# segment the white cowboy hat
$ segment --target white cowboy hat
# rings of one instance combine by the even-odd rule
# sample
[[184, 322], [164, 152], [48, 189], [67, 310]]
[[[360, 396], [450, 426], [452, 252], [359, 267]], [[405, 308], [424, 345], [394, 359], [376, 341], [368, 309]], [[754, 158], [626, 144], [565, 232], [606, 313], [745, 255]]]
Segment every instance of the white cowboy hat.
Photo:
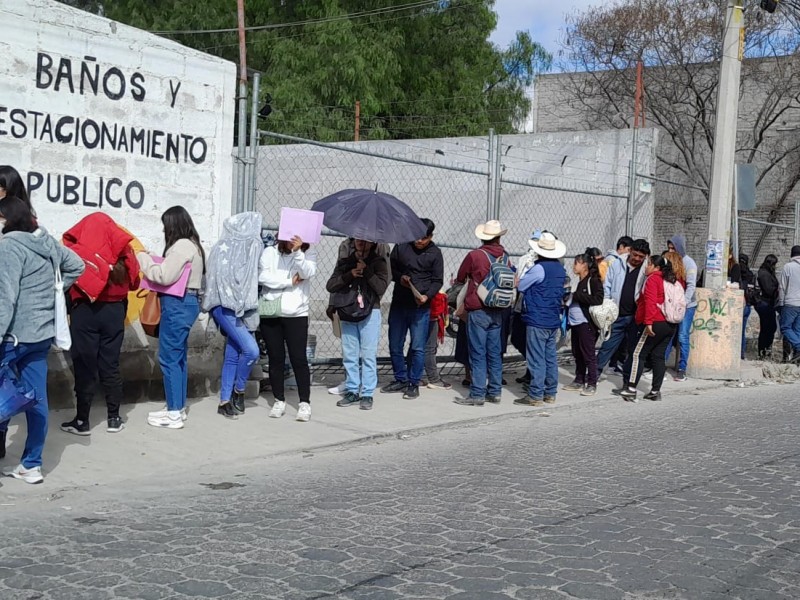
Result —
[[502, 228], [500, 221], [495, 220], [491, 220], [483, 224], [478, 225], [475, 229], [475, 234], [480, 240], [487, 241], [505, 235], [508, 230]]
[[530, 247], [540, 256], [545, 258], [558, 259], [564, 257], [566, 253], [566, 248], [565, 244], [557, 239], [555, 235], [547, 231], [543, 231], [538, 240], [529, 240]]

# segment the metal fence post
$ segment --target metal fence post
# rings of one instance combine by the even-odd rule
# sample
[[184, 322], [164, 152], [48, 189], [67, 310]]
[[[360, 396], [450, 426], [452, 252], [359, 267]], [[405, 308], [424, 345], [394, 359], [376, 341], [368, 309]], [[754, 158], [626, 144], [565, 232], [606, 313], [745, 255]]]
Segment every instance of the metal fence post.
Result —
[[637, 179], [636, 172], [637, 165], [638, 141], [638, 128], [634, 126], [633, 130], [631, 152], [631, 158], [629, 164], [629, 184], [626, 212], [626, 235], [632, 236], [633, 226], [633, 220], [634, 204], [636, 196], [636, 183]]
[[496, 134], [495, 139], [495, 176], [493, 196], [493, 211], [492, 218], [498, 220], [500, 217], [500, 201], [502, 182], [502, 148], [501, 144], [502, 140], [502, 136]]
[[249, 142], [250, 142], [247, 178], [245, 184], [247, 192], [246, 199], [246, 210], [253, 211], [255, 206], [255, 188], [256, 176], [257, 156], [259, 136], [257, 128], [258, 122], [258, 107], [260, 92], [260, 73], [256, 72], [253, 78], [252, 101], [250, 131]]
[[800, 201], [795, 202], [794, 225], [794, 245], [800, 245]]
[[495, 192], [495, 179], [496, 175], [495, 170], [494, 156], [495, 140], [495, 130], [490, 127], [489, 132], [488, 163], [487, 194], [486, 209], [486, 221], [493, 219], [493, 208]]

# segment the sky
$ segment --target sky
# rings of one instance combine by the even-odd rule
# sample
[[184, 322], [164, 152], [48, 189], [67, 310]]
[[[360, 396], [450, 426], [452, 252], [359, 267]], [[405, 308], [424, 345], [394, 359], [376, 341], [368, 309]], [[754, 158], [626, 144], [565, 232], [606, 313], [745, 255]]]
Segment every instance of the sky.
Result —
[[583, 9], [594, 4], [600, 4], [603, 0], [496, 0], [495, 9], [498, 15], [498, 26], [491, 39], [503, 48], [511, 41], [518, 30], [528, 30], [532, 34], [533, 40], [540, 43], [556, 57], [559, 47], [558, 41], [564, 27], [565, 15], [574, 11]]

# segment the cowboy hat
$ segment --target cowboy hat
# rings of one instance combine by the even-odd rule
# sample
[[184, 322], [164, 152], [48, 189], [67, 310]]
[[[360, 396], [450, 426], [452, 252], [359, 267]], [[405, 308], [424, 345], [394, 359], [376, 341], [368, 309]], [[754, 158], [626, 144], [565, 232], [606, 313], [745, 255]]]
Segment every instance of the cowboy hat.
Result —
[[483, 224], [478, 225], [475, 229], [475, 234], [480, 240], [487, 241], [505, 235], [508, 230], [503, 228], [500, 222], [496, 220], [491, 220]]
[[530, 247], [540, 256], [545, 258], [558, 259], [564, 257], [566, 253], [566, 247], [564, 243], [558, 240], [555, 235], [547, 231], [543, 231], [538, 240], [529, 240]]

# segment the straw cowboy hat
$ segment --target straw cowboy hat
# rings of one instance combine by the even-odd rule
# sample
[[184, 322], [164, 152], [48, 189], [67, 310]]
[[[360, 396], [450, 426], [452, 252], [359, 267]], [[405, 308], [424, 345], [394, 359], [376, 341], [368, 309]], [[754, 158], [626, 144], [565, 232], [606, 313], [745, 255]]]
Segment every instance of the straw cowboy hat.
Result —
[[558, 240], [555, 235], [547, 231], [543, 231], [538, 240], [531, 239], [529, 242], [530, 247], [540, 256], [545, 258], [558, 259], [564, 257], [566, 253], [566, 247], [564, 243]]
[[503, 228], [500, 222], [496, 220], [491, 220], [483, 224], [478, 225], [475, 229], [475, 235], [481, 240], [488, 241], [506, 234], [508, 230]]

